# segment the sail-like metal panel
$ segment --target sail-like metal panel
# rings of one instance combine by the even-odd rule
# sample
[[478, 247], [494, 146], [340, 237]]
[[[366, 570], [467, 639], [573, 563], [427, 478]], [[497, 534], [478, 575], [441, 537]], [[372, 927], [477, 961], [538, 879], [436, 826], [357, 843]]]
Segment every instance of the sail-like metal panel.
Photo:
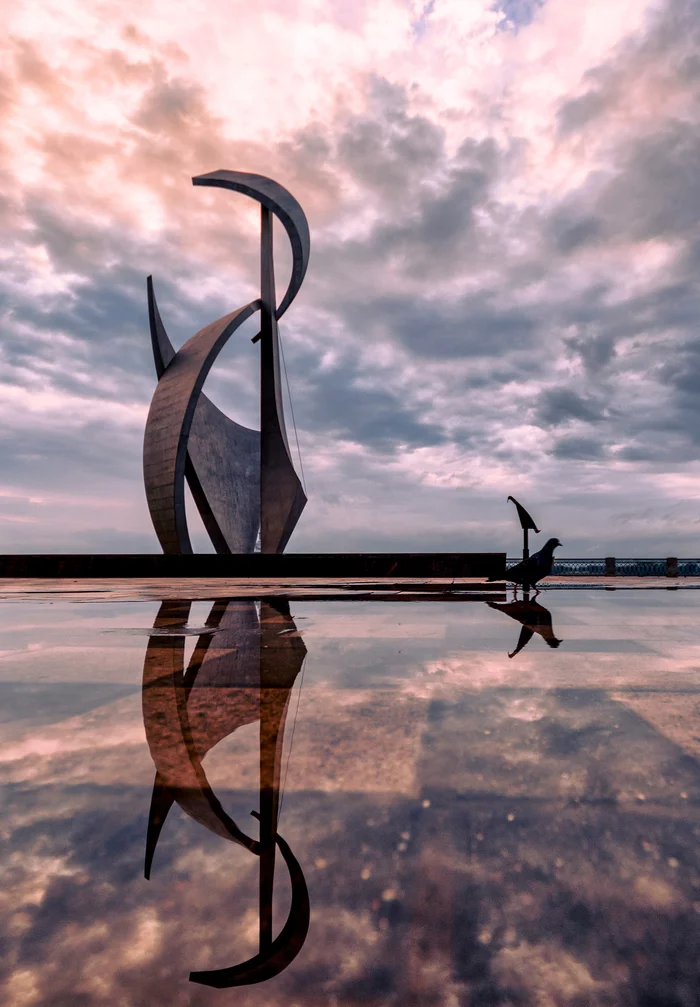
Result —
[[186, 520], [184, 486], [188, 441], [202, 387], [214, 360], [233, 332], [259, 308], [259, 301], [254, 301], [202, 329], [179, 350], [165, 369], [156, 388], [147, 419], [144, 442], [144, 474], [148, 505], [154, 526], [164, 553], [191, 553], [192, 549]]

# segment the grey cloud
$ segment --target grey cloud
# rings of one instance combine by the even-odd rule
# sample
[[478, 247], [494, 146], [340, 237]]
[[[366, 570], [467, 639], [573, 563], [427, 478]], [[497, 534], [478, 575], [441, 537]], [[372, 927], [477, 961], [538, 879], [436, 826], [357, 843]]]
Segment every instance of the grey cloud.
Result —
[[621, 171], [604, 189], [597, 203], [598, 212], [607, 222], [609, 232], [637, 240], [692, 235], [696, 234], [698, 210], [700, 203], [700, 179], [696, 167], [700, 160], [700, 140], [696, 123], [671, 121], [652, 135], [641, 138], [630, 144], [621, 160]]
[[601, 219], [590, 214], [569, 213], [564, 208], [553, 214], [548, 223], [548, 229], [558, 252], [565, 255], [582, 247], [596, 242], [604, 237], [604, 227]]
[[340, 302], [337, 307], [351, 332], [361, 333], [364, 339], [393, 338], [420, 358], [459, 358], [495, 356], [531, 347], [537, 325], [536, 319], [527, 311], [497, 303], [505, 300], [494, 291], [465, 296], [451, 303], [444, 300], [415, 297], [381, 296], [364, 301]]
[[[108, 231], [94, 223], [61, 216], [56, 209], [30, 201], [29, 216], [57, 272], [68, 273], [79, 279], [68, 291], [32, 296], [25, 291], [23, 274], [8, 277], [5, 288], [8, 313], [5, 322], [1, 351], [6, 368], [14, 369], [10, 380], [30, 383], [32, 374], [45, 374], [56, 386], [76, 394], [92, 394], [94, 386], [84, 381], [85, 375], [100, 383], [100, 394], [108, 398], [148, 401], [155, 381], [150, 344], [146, 299], [146, 276], [153, 271], [156, 293], [167, 330], [176, 346], [195, 333], [203, 324], [230, 311], [232, 304], [246, 301], [247, 290], [232, 290], [230, 299], [212, 295], [205, 305], [184, 290], [184, 280], [196, 291], [191, 263], [184, 262], [166, 246], [135, 240], [133, 236], [114, 227]], [[70, 337], [70, 344], [60, 339], [61, 332]]]
[[142, 436], [140, 432], [124, 430], [120, 424], [101, 421], [83, 421], [77, 429], [73, 423], [36, 430], [4, 427], [0, 431], [0, 447], [3, 457], [3, 478], [6, 483], [18, 483], [36, 493], [41, 493], [42, 489], [54, 492], [83, 492], [90, 497], [96, 480], [106, 482], [125, 480], [137, 485], [141, 484], [141, 464]]
[[545, 6], [545, 0], [503, 0], [494, 7], [504, 12], [507, 20], [499, 25], [502, 31], [508, 28], [515, 28], [516, 33], [522, 28], [526, 27], [534, 21], [538, 13]]
[[202, 88], [186, 80], [166, 78], [154, 82], [153, 86], [146, 95], [132, 121], [150, 133], [162, 133], [169, 135], [181, 129], [188, 119], [199, 118], [205, 106], [205, 96]]
[[404, 89], [378, 77], [373, 80], [372, 114], [353, 117], [337, 142], [338, 159], [355, 180], [392, 203], [401, 202], [409, 194], [412, 187], [438, 166], [444, 151], [444, 131], [423, 116], [409, 114], [407, 97]]
[[[606, 329], [611, 338], [656, 335], [665, 335], [675, 331], [676, 339], [693, 330], [700, 306], [700, 292], [690, 278], [680, 275], [677, 282], [672, 269], [640, 294], [631, 296], [612, 305], [603, 305], [598, 313], [598, 323]], [[672, 337], [667, 344], [667, 352], [675, 352], [676, 343]]]
[[655, 431], [643, 440], [623, 445], [615, 454], [616, 459], [629, 462], [656, 463], [676, 464], [691, 461], [695, 454], [689, 447], [684, 439], [670, 436], [668, 431]]
[[544, 6], [545, 0], [501, 0], [495, 7], [504, 13], [507, 19], [503, 27], [514, 27], [516, 31], [530, 24], [535, 18], [540, 9]]
[[491, 187], [497, 178], [498, 156], [493, 141], [476, 142], [468, 139], [462, 145], [453, 162], [446, 166], [441, 186], [425, 185], [418, 188], [397, 219], [379, 222], [367, 243], [376, 258], [399, 254], [404, 256], [410, 273], [426, 276], [433, 274], [444, 276], [446, 267], [452, 272], [459, 262], [464, 263], [467, 247], [475, 255], [474, 211], [487, 203]]
[[700, 73], [698, 46], [700, 42], [700, 23], [697, 0], [668, 0], [664, 4], [648, 9], [646, 30], [628, 38], [605, 63], [586, 72], [588, 89], [584, 94], [562, 101], [557, 114], [559, 133], [563, 138], [592, 126], [614, 108], [624, 112], [631, 82], [651, 73], [654, 87], [692, 85]]
[[476, 209], [487, 205], [491, 189], [499, 174], [504, 157], [491, 139], [476, 141], [468, 136], [451, 159], [446, 156], [443, 130], [422, 116], [408, 114], [406, 91], [378, 78], [374, 83], [375, 98], [369, 114], [352, 119], [333, 143], [335, 170], [351, 178], [378, 198], [379, 217], [370, 234], [362, 240], [342, 242], [342, 247], [321, 250], [339, 259], [338, 268], [342, 270], [343, 264], [399, 264], [408, 275], [425, 276], [445, 274], [445, 269], [453, 271], [459, 258], [463, 263], [466, 254], [476, 255], [474, 214]]
[[559, 131], [561, 135], [565, 136], [586, 126], [605, 111], [608, 103], [608, 97], [602, 91], [588, 91], [582, 96], [564, 101], [557, 112]]
[[578, 420], [595, 423], [601, 421], [605, 415], [605, 411], [601, 403], [590, 397], [584, 397], [574, 390], [562, 387], [547, 389], [540, 394], [536, 409], [536, 414], [539, 424], [546, 426], [554, 426], [574, 420]]
[[577, 354], [583, 363], [586, 373], [590, 376], [594, 376], [600, 373], [613, 359], [616, 354], [616, 347], [612, 336], [605, 333], [583, 332], [565, 339], [565, 343], [573, 353]]
[[700, 184], [696, 167], [700, 158], [700, 102], [694, 81], [700, 65], [697, 54], [700, 43], [700, 22], [696, 0], [673, 0], [649, 14], [648, 30], [630, 38], [606, 63], [588, 72], [589, 89], [585, 94], [562, 104], [558, 113], [560, 135], [565, 138], [576, 132], [596, 129], [598, 119], [606, 126], [605, 116], [624, 117], [635, 88], [657, 92], [662, 109], [665, 101], [668, 112], [641, 124], [635, 135], [623, 130], [621, 140], [611, 147], [608, 175], [596, 172], [551, 215], [546, 225], [559, 253], [568, 254], [590, 244], [636, 242], [658, 239], [693, 240], [697, 230]]
[[394, 452], [400, 443], [413, 447], [440, 443], [446, 438], [442, 429], [421, 417], [419, 410], [390, 387], [381, 388], [361, 387], [358, 383], [360, 375], [350, 361], [345, 360], [342, 366], [318, 373], [312, 378], [310, 390], [296, 403], [296, 417], [308, 429], [317, 429], [361, 443], [371, 450]]
[[584, 460], [597, 460], [603, 457], [604, 452], [603, 447], [599, 441], [594, 438], [571, 436], [561, 438], [555, 442], [551, 453], [557, 458], [561, 459]]
[[681, 393], [686, 393], [692, 396], [697, 396], [700, 385], [700, 339], [695, 339], [680, 346], [672, 359], [664, 363], [659, 371], [659, 375], [663, 381]]
[[451, 173], [449, 183], [445, 190], [437, 194], [432, 194], [420, 204], [418, 217], [411, 229], [417, 241], [424, 242], [430, 247], [452, 242], [459, 237], [463, 238], [472, 225], [474, 210], [484, 199], [491, 179], [486, 171], [479, 167], [457, 168]]

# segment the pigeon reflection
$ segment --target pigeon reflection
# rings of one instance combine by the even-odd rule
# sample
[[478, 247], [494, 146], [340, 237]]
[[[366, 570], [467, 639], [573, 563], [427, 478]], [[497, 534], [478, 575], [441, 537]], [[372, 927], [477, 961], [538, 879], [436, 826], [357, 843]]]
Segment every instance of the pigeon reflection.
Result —
[[523, 625], [515, 651], [508, 653], [509, 658], [513, 658], [517, 654], [529, 643], [535, 633], [539, 634], [550, 648], [557, 648], [562, 641], [555, 637], [553, 630], [551, 612], [535, 600], [531, 600], [527, 593], [522, 600], [509, 603], [488, 602], [489, 607], [502, 612]]
[[[143, 713], [147, 740], [156, 769], [146, 842], [145, 875], [149, 879], [158, 840], [170, 809], [175, 802], [191, 817], [222, 838], [242, 845], [259, 859], [259, 953], [241, 964], [222, 969], [190, 973], [191, 981], [219, 988], [248, 985], [268, 980], [285, 969], [300, 951], [307, 934], [310, 914], [308, 892], [302, 869], [284, 839], [277, 832], [283, 732], [291, 690], [307, 654], [284, 599], [260, 603], [247, 599], [215, 602], [185, 670], [185, 630], [192, 602], [180, 599], [161, 603], [145, 658], [143, 684]], [[256, 721], [260, 722], [260, 810], [251, 812], [259, 821], [259, 840], [250, 837], [229, 816], [210, 787], [201, 761], [209, 750], [240, 727]], [[276, 848], [280, 853], [290, 874], [292, 896], [287, 921], [273, 940], [272, 902]]]

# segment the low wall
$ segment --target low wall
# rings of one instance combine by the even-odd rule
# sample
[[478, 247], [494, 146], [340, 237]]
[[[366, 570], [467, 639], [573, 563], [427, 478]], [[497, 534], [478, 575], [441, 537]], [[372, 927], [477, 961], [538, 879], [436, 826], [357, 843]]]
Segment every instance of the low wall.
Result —
[[267, 554], [256, 553], [227, 555], [207, 554], [177, 555], [149, 554], [104, 554], [0, 555], [0, 578], [184, 578], [189, 577], [204, 578], [313, 579], [441, 578], [454, 579], [458, 578], [503, 579], [505, 571], [506, 553], [375, 553]]

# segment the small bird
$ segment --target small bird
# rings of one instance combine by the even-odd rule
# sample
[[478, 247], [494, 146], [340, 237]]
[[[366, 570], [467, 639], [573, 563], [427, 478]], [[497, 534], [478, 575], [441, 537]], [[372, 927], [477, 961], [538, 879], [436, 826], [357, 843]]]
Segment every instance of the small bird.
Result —
[[545, 577], [551, 572], [553, 561], [553, 550], [563, 544], [556, 538], [550, 538], [538, 552], [507, 570], [504, 578], [493, 576], [488, 580], [506, 580], [518, 584], [533, 586], [540, 580]]

